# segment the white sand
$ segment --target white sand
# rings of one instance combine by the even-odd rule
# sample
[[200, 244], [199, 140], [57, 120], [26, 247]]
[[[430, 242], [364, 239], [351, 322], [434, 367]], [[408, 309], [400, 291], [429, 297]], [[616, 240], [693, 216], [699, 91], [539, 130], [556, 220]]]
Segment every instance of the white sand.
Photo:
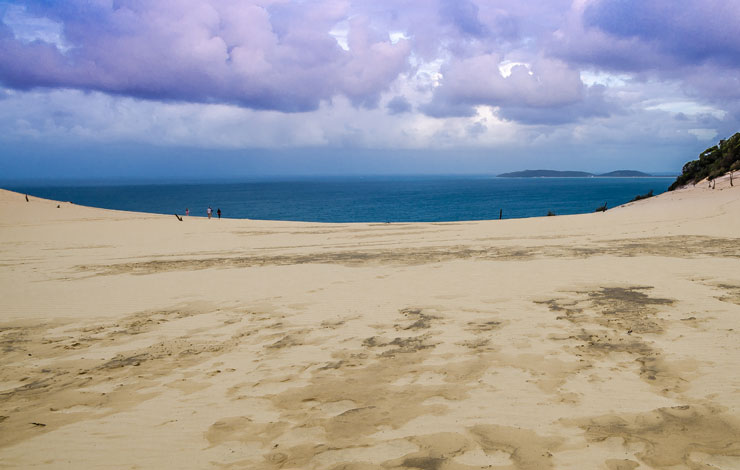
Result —
[[0, 191], [0, 468], [48, 468], [451, 469], [506, 468], [527, 469], [740, 468], [740, 180], [732, 188], [724, 178], [713, 191], [703, 184], [597, 214], [483, 222], [423, 224], [327, 224], [191, 218], [99, 210]]

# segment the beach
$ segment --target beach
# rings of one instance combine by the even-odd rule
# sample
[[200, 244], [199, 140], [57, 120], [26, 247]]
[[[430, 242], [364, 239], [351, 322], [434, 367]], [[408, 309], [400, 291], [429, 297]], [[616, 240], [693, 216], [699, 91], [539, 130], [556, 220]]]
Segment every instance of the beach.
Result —
[[740, 469], [740, 184], [722, 177], [711, 190], [704, 183], [598, 213], [525, 219], [446, 223], [330, 224], [182, 217], [96, 209], [0, 190], [0, 468], [410, 469], [661, 469]]

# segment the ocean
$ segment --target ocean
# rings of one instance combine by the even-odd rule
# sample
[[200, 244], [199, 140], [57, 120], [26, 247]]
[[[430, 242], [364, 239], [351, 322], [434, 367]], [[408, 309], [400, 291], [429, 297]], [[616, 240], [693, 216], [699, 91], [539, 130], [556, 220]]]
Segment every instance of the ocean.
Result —
[[490, 176], [374, 176], [370, 177], [320, 177], [285, 179], [258, 179], [245, 181], [150, 184], [10, 185], [7, 189], [35, 196], [101, 208], [167, 214], [183, 214], [188, 207], [192, 216], [206, 216], [206, 208], [221, 209], [223, 217], [318, 222], [433, 222], [498, 219], [501, 212], [505, 219], [544, 216], [550, 212], [561, 215], [592, 212], [605, 203], [611, 208], [628, 202], [638, 195], [653, 190], [656, 195], [665, 191], [675, 178], [666, 177], [616, 178], [502, 178]]

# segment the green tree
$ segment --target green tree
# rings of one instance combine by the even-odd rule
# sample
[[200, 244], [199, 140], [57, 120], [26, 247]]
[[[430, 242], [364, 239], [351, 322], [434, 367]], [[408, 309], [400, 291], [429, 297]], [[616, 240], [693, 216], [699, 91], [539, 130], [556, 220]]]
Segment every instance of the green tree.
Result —
[[[709, 148], [700, 154], [697, 160], [689, 161], [683, 166], [682, 173], [669, 188], [669, 191], [685, 185], [698, 182], [707, 177], [710, 181], [727, 173], [733, 171], [740, 169], [740, 133], [737, 133], [728, 139], [721, 140], [718, 145]], [[731, 185], [733, 176], [731, 172]]]

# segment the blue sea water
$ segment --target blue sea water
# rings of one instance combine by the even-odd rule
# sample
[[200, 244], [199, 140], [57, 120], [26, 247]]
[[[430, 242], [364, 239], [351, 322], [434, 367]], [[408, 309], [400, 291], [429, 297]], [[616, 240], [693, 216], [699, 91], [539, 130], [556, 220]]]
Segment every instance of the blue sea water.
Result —
[[606, 202], [610, 208], [630, 201], [637, 195], [653, 190], [656, 195], [664, 192], [675, 179], [660, 177], [623, 178], [506, 178], [475, 176], [425, 176], [379, 177], [324, 177], [226, 182], [154, 184], [43, 185], [7, 186], [8, 189], [35, 196], [102, 208], [168, 214], [183, 214], [188, 207], [192, 216], [205, 216], [207, 207], [220, 208], [225, 218], [239, 218], [324, 222], [376, 222], [451, 221], [497, 219], [501, 210], [504, 218], [516, 218], [544, 216], [550, 211], [558, 215], [592, 212]]

